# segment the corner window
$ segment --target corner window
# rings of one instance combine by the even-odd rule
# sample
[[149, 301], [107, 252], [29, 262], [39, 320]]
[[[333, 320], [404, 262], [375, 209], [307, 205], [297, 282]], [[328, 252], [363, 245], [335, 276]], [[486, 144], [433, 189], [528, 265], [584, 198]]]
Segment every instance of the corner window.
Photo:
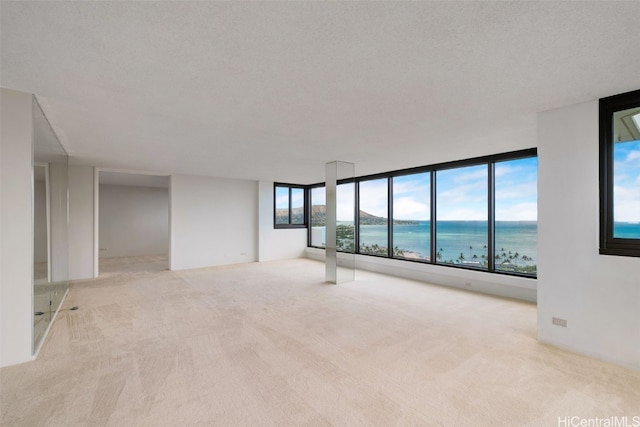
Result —
[[284, 184], [275, 184], [274, 189], [274, 228], [306, 228], [306, 192], [304, 187]]
[[[355, 178], [355, 182], [343, 183], [337, 186], [337, 250], [363, 255], [383, 257], [450, 267], [535, 278], [537, 274], [537, 149], [524, 150], [389, 172]], [[308, 215], [311, 219], [308, 246], [320, 248], [325, 247], [325, 189], [322, 183], [310, 186], [310, 206]]]
[[640, 256], [640, 90], [600, 99], [600, 253], [608, 255]]
[[326, 191], [324, 186], [315, 187], [310, 190], [311, 206], [311, 211], [310, 215], [311, 219], [310, 246], [323, 248], [326, 247]]

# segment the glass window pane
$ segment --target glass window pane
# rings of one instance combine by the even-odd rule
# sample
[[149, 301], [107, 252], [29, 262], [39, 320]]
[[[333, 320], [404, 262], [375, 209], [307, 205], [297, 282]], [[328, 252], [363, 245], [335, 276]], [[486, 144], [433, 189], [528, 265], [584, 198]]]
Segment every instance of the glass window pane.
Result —
[[325, 186], [311, 189], [311, 245], [318, 247], [326, 247], [326, 197]]
[[291, 224], [304, 224], [304, 189], [300, 188], [291, 188]]
[[535, 275], [537, 270], [537, 157], [528, 158], [495, 163], [495, 271], [510, 271]]
[[393, 178], [393, 256], [410, 259], [430, 260], [430, 173], [420, 173]]
[[359, 183], [359, 247], [360, 253], [367, 254], [383, 255], [388, 256], [388, 180], [384, 178], [375, 180], [363, 181]]
[[613, 238], [640, 239], [640, 108], [633, 108], [614, 113], [613, 125], [614, 123], [613, 166]]
[[337, 213], [336, 218], [336, 247], [338, 251], [351, 252], [355, 252], [355, 220], [355, 188], [353, 183], [337, 185], [336, 192]]
[[436, 172], [436, 245], [437, 249], [436, 258], [436, 263], [451, 264], [483, 269], [487, 269], [488, 219], [488, 165], [480, 165], [444, 170]]
[[289, 187], [276, 187], [275, 192], [275, 210], [276, 224], [289, 224]]

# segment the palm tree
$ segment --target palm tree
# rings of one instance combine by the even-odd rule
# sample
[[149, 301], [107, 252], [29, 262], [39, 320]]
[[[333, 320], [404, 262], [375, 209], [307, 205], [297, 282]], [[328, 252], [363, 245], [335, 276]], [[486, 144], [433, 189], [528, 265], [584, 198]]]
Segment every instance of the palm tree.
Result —
[[459, 263], [462, 263], [465, 259], [464, 254], [461, 252], [459, 257], [458, 258]]

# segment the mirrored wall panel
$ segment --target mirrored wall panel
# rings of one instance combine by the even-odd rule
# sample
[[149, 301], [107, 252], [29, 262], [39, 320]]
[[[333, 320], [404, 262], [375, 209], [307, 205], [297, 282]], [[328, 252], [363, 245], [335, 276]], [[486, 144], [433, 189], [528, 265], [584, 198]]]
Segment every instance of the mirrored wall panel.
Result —
[[33, 142], [34, 146], [33, 173], [33, 196], [34, 258], [34, 289], [33, 348], [34, 354], [42, 343], [49, 326], [67, 291], [68, 285], [68, 157], [45, 116], [35, 97], [33, 103]]
[[325, 253], [326, 259], [325, 274], [327, 282], [336, 284], [355, 280], [355, 251], [356, 243], [355, 238], [356, 234], [355, 227], [355, 185], [354, 181], [355, 171], [355, 164], [337, 161], [326, 164], [326, 183], [325, 188], [326, 210], [326, 249]]

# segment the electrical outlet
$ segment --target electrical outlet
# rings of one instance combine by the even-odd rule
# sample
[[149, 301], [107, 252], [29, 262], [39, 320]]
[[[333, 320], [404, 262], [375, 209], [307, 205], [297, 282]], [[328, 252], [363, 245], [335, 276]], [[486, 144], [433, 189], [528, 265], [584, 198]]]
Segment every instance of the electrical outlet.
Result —
[[107, 251], [107, 248], [100, 248], [99, 251]]
[[567, 328], [567, 321], [568, 320], [555, 317], [552, 317], [552, 324], [563, 327]]

